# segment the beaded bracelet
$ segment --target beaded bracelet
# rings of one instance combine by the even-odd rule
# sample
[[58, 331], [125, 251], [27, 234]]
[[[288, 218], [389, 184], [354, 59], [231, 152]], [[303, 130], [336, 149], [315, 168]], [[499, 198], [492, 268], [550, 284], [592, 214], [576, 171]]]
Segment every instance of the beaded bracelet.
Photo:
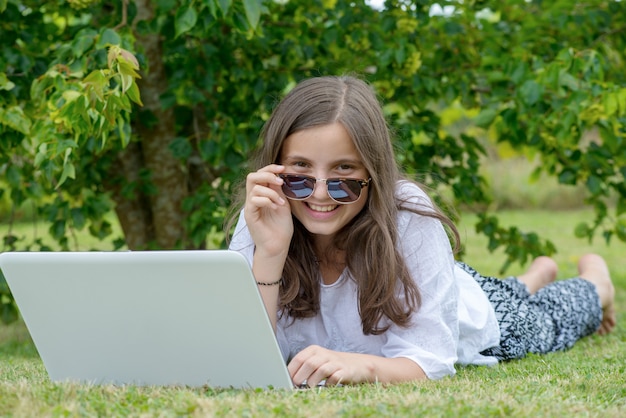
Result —
[[282, 280], [282, 278], [274, 282], [268, 282], [270, 283], [265, 282], [261, 282], [257, 281], [256, 282], [257, 285], [268, 286], [273, 286], [281, 284]]

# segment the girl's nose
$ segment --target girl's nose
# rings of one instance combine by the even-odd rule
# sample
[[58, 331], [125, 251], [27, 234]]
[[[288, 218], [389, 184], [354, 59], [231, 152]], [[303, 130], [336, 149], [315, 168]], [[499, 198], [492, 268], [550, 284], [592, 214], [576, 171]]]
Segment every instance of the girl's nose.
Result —
[[328, 198], [329, 196], [328, 194], [326, 181], [318, 178], [318, 179], [315, 186], [314, 191], [312, 196], [316, 199], [319, 200], [324, 200]]

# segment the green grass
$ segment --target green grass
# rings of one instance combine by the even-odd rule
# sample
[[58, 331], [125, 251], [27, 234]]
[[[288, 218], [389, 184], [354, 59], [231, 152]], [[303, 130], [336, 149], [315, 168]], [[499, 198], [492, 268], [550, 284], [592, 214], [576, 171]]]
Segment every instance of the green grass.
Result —
[[[456, 377], [441, 380], [390, 386], [370, 385], [297, 391], [293, 393], [246, 390], [216, 390], [209, 388], [118, 387], [50, 383], [44, 368], [22, 322], [7, 327], [0, 326], [0, 415], [20, 417], [43, 416], [292, 416], [320, 417], [337, 416], [421, 416], [437, 417], [476, 416], [556, 417], [569, 416], [622, 417], [626, 408], [626, 332], [623, 325], [626, 320], [626, 245], [617, 241], [608, 247], [599, 240], [591, 244], [573, 237], [573, 227], [578, 220], [592, 215], [585, 211], [559, 212], [532, 212], [502, 212], [502, 224], [515, 224], [526, 230], [534, 230], [552, 239], [560, 250], [556, 257], [562, 266], [562, 278], [575, 274], [577, 257], [582, 253], [592, 251], [602, 254], [609, 262], [617, 289], [618, 329], [607, 337], [594, 336], [583, 339], [569, 351], [542, 356], [532, 355], [523, 360], [501, 364], [495, 367], [475, 367], [459, 368]], [[488, 274], [495, 273], [505, 260], [501, 253], [489, 254], [485, 249], [485, 240], [473, 234], [472, 215], [464, 218], [460, 224], [467, 251], [464, 260]]]

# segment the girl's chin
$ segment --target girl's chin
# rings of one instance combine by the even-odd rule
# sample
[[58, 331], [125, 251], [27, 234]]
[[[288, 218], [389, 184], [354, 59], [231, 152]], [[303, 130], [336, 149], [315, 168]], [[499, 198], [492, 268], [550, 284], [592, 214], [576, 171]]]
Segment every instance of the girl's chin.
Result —
[[297, 216], [299, 221], [310, 234], [320, 236], [332, 236], [337, 233], [337, 231], [341, 229], [342, 225], [340, 225], [336, 222], [331, 222], [328, 220], [321, 219], [310, 216], [304, 215], [306, 216]]

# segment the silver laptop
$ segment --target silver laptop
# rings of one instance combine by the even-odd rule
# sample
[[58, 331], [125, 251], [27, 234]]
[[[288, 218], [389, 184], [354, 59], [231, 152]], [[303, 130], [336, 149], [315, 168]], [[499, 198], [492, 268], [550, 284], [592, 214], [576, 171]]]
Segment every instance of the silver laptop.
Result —
[[87, 252], [8, 252], [0, 254], [0, 266], [40, 356], [52, 381], [74, 381], [98, 384], [171, 385], [247, 388], [271, 388], [292, 389], [293, 385], [281, 354], [249, 265], [241, 254], [226, 250], [201, 251]]

